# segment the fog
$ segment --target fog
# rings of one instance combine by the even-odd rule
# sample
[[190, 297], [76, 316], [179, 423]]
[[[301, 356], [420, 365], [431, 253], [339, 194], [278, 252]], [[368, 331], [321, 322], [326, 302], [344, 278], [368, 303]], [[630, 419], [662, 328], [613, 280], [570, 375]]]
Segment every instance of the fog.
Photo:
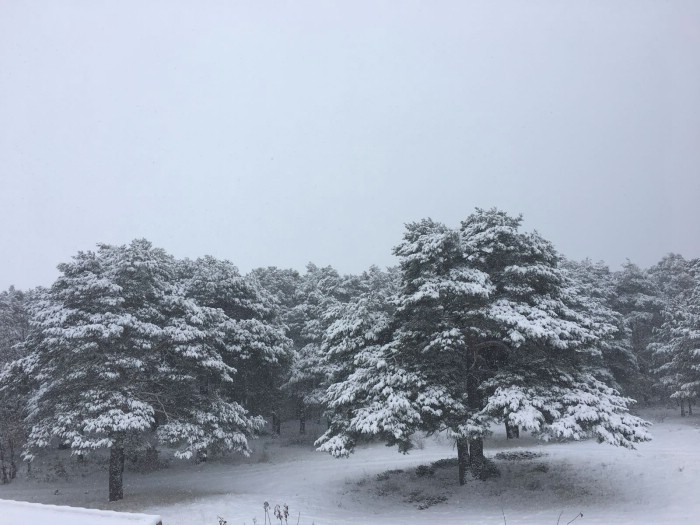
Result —
[[697, 204], [700, 192], [700, 4], [694, 1], [658, 2], [387, 2], [26, 2], [0, 4], [0, 287], [49, 285], [57, 275], [56, 264], [100, 242], [120, 244], [142, 236], [181, 258], [210, 254], [233, 261], [244, 271], [267, 265], [302, 269], [308, 261], [332, 265], [342, 272], [360, 272], [371, 264], [394, 265], [391, 249], [400, 241], [404, 223], [429, 216], [454, 226], [476, 207], [496, 207], [524, 215], [526, 228], [538, 230], [569, 258], [603, 259], [615, 268], [627, 258], [647, 267], [672, 250], [690, 258], [700, 256]]

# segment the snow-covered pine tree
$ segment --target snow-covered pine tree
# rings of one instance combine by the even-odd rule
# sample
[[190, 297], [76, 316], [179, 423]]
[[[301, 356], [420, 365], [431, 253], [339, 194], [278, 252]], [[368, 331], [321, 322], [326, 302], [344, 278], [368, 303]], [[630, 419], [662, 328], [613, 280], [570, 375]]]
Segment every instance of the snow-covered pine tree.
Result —
[[637, 358], [631, 347], [630, 332], [625, 325], [623, 315], [611, 308], [616, 300], [614, 275], [603, 262], [594, 263], [587, 259], [579, 262], [567, 260], [561, 263], [574, 287], [573, 296], [577, 298], [586, 316], [593, 321], [592, 327], [598, 339], [597, 348], [601, 350], [605, 368], [613, 375], [607, 383], [627, 395], [637, 398], [647, 393], [638, 388], [644, 383], [644, 378], [640, 376]]
[[[346, 455], [367, 433], [362, 430], [366, 425], [381, 424], [372, 433], [382, 436], [387, 442], [401, 444], [401, 439], [394, 440], [396, 433], [387, 417], [388, 413], [397, 406], [398, 399], [392, 396], [390, 382], [383, 374], [384, 388], [378, 389], [376, 369], [387, 367], [384, 357], [384, 346], [392, 340], [395, 297], [398, 287], [398, 276], [395, 269], [383, 271], [377, 267], [372, 267], [358, 278], [359, 295], [346, 303], [339, 303], [329, 310], [326, 319], [330, 322], [323, 336], [321, 361], [323, 368], [327, 370], [330, 386], [321, 397], [322, 404], [328, 408], [329, 430], [316, 442], [320, 449], [336, 456]], [[373, 420], [364, 419], [360, 412], [352, 421], [343, 416], [349, 411], [354, 409], [361, 398], [362, 404], [371, 406], [367, 413]], [[376, 408], [382, 405], [386, 408], [381, 418], [376, 418]], [[393, 376], [398, 380], [403, 372], [399, 372]]]
[[662, 324], [661, 310], [665, 304], [659, 286], [647, 270], [643, 270], [628, 260], [621, 270], [613, 274], [614, 292], [611, 298], [611, 307], [623, 316], [624, 327], [627, 333], [630, 347], [637, 360], [639, 372], [638, 383], [634, 390], [637, 396], [647, 401], [653, 396], [662, 398], [666, 395], [655, 386], [654, 371], [656, 367], [654, 354], [650, 349], [650, 344], [655, 341], [654, 333]]
[[[389, 321], [385, 304], [366, 302], [374, 308], [367, 310], [350, 308], [344, 322], [346, 328], [330, 337], [331, 353], [341, 352], [348, 346], [356, 354], [354, 371], [346, 380], [333, 384], [328, 390], [328, 404], [334, 409], [333, 425], [319, 441], [320, 448], [337, 456], [349, 454], [357, 441], [370, 436], [378, 437], [405, 450], [409, 449], [411, 435], [418, 430], [436, 431], [447, 429], [457, 438], [460, 463], [460, 482], [464, 481], [467, 462], [469, 436], [460, 432], [471, 411], [470, 402], [476, 402], [478, 383], [472, 369], [475, 359], [469, 359], [468, 338], [483, 335], [480, 316], [492, 289], [487, 274], [468, 266], [462, 250], [459, 232], [429, 219], [407, 225], [403, 242], [394, 250], [400, 259], [400, 285], [395, 301], [397, 309]], [[375, 318], [381, 319], [374, 328], [370, 324]], [[473, 397], [467, 395], [471, 389]]]
[[[257, 268], [251, 271], [248, 278], [256, 281], [272, 298], [275, 316], [284, 328], [286, 337], [291, 340], [290, 357], [290, 365], [284, 372], [280, 391], [284, 406], [294, 405], [295, 414], [299, 419], [299, 428], [300, 434], [304, 434], [306, 430], [306, 413], [305, 406], [299, 393], [299, 385], [288, 383], [298, 358], [298, 353], [302, 345], [302, 332], [306, 321], [304, 311], [298, 307], [304, 300], [302, 292], [303, 279], [297, 270], [290, 269], [282, 269], [272, 266], [261, 268]], [[281, 421], [282, 413], [275, 418], [273, 427], [276, 432], [281, 431]]]
[[304, 433], [306, 414], [310, 409], [321, 410], [323, 395], [332, 375], [332, 370], [324, 359], [323, 337], [326, 329], [332, 321], [327, 314], [339, 305], [348, 302], [356, 292], [352, 277], [343, 277], [331, 266], [319, 267], [309, 262], [305, 273], [302, 277], [297, 299], [297, 305], [288, 312], [287, 325], [290, 329], [290, 335], [294, 342], [294, 357], [289, 376], [284, 388], [296, 399], [298, 413], [300, 420], [300, 433]]
[[498, 210], [478, 211], [462, 223], [461, 232], [465, 254], [473, 265], [488, 273], [496, 291], [491, 295], [486, 322], [498, 332], [497, 339], [508, 347], [492, 375], [482, 381], [479, 388], [484, 399], [482, 410], [471, 418], [474, 425], [486, 425], [505, 420], [543, 439], [582, 439], [592, 437], [599, 441], [620, 446], [633, 447], [634, 443], [649, 439], [646, 422], [628, 413], [628, 405], [632, 402], [606, 383], [610, 377], [603, 358], [607, 329], [601, 330], [596, 318], [591, 317], [584, 297], [580, 297], [560, 266], [560, 258], [552, 245], [538, 234], [520, 232], [521, 218], [515, 219]]
[[220, 352], [224, 335], [220, 329], [223, 315], [220, 310], [199, 305], [185, 296], [182, 284], [177, 282], [174, 258], [144, 240], [137, 240], [126, 246], [101, 245], [96, 252], [80, 252], [71, 262], [58, 265], [61, 274], [52, 287], [32, 306], [32, 326], [27, 344], [31, 352], [19, 363], [33, 387], [29, 400], [29, 458], [33, 449], [46, 447], [57, 441], [66, 443], [77, 453], [102, 448], [110, 449], [109, 482], [109, 500], [123, 498], [122, 479], [125, 447], [139, 446], [155, 433], [158, 441], [177, 447], [177, 456], [187, 458], [202, 450], [221, 449], [248, 452], [247, 437], [263, 427], [263, 418], [252, 417], [238, 403], [227, 401], [221, 388], [234, 380], [235, 370], [227, 365]]
[[8, 290], [0, 292], [0, 369], [6, 363], [13, 361], [21, 357], [22, 349], [21, 343], [26, 339], [29, 329], [29, 315], [27, 309], [32, 296], [33, 292], [25, 292], [18, 290], [11, 286]]
[[298, 271], [291, 269], [286, 269], [271, 266], [253, 269], [248, 276], [255, 279], [266, 292], [271, 295], [274, 299], [277, 310], [277, 316], [286, 322], [287, 313], [299, 304], [299, 297], [302, 278]]
[[478, 387], [484, 379], [484, 370], [501, 356], [500, 342], [495, 339], [494, 329], [485, 322], [489, 301], [495, 290], [487, 272], [471, 263], [465, 253], [461, 232], [429, 220], [425, 220], [408, 226], [403, 242], [393, 252], [399, 257], [402, 274], [402, 284], [397, 315], [398, 326], [394, 339], [394, 351], [409, 370], [421, 377], [431, 395], [426, 399], [440, 402], [437, 407], [427, 404], [420, 407], [424, 430], [431, 432], [445, 429], [456, 439], [459, 467], [459, 481], [464, 484], [467, 467], [471, 466], [476, 475], [483, 474], [483, 449], [482, 436], [468, 419], [482, 408], [482, 398]]
[[662, 313], [664, 322], [655, 334], [655, 341], [649, 345], [656, 358], [656, 373], [671, 399], [675, 399], [681, 406], [681, 415], [685, 416], [685, 405], [692, 415], [692, 406], [700, 394], [700, 260], [685, 261], [682, 257], [673, 255], [664, 259], [653, 271], [657, 281], [664, 291], [665, 303]]
[[[474, 476], [483, 477], [486, 472], [482, 439], [489, 434], [492, 423], [500, 422], [523, 428], [542, 438], [580, 439], [591, 437], [616, 445], [631, 446], [635, 442], [648, 439], [645, 422], [627, 413], [628, 401], [603, 382], [606, 377], [593, 321], [585, 316], [570, 284], [559, 267], [559, 257], [551, 245], [537, 234], [519, 232], [521, 220], [499, 210], [476, 210], [457, 231], [430, 220], [409, 224], [402, 243], [394, 250], [400, 259], [401, 282], [392, 334], [383, 345], [367, 344], [371, 358], [357, 366], [357, 375], [329, 387], [329, 403], [335, 407], [333, 426], [319, 442], [320, 448], [336, 455], [347, 455], [360, 437], [376, 436], [405, 449], [414, 430], [447, 430], [457, 439], [460, 483], [463, 479], [468, 462]], [[349, 344], [341, 339], [335, 346]]]
[[[26, 433], [26, 429], [23, 421], [24, 393], [21, 388], [0, 391], [0, 483], [8, 483], [16, 477], [18, 466], [19, 454], [24, 443]], [[9, 364], [22, 356], [24, 352], [23, 343], [27, 336], [29, 329], [29, 322], [28, 305], [34, 293], [30, 292], [26, 293], [11, 287], [6, 291], [0, 292], [0, 375], [4, 367], [8, 365], [7, 374], [12, 374]]]
[[274, 298], [261, 287], [255, 276], [243, 277], [231, 262], [219, 260], [210, 256], [198, 259], [179, 261], [178, 271], [186, 296], [193, 299], [200, 305], [221, 310], [224, 316], [218, 328], [223, 335], [220, 353], [226, 364], [237, 370], [235, 380], [225, 387], [228, 397], [240, 403], [251, 413], [277, 417], [280, 411], [280, 387], [291, 359], [291, 342], [284, 334], [284, 328], [279, 317]]
[[673, 299], [680, 295], [686, 295], [694, 286], [694, 277], [696, 260], [686, 260], [681, 254], [670, 253], [665, 256], [656, 264], [649, 268], [646, 272], [653, 284], [655, 292], [661, 297], [661, 301], [665, 303], [670, 299]]

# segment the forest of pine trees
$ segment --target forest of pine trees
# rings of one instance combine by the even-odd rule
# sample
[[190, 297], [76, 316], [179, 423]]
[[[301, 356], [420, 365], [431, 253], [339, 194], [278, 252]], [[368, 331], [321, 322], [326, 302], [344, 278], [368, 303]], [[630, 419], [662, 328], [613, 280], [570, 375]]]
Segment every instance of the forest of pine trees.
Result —
[[315, 442], [319, 450], [345, 457], [362, 441], [381, 441], [407, 452], [417, 432], [446, 432], [456, 443], [461, 484], [468, 472], [483, 480], [492, 470], [483, 453], [494, 425], [505, 425], [513, 438], [522, 430], [544, 439], [587, 439], [627, 447], [649, 439], [648, 424], [628, 411], [635, 404], [670, 403], [691, 414], [700, 389], [700, 262], [671, 253], [649, 269], [629, 263], [614, 271], [601, 262], [567, 260], [536, 232], [522, 232], [521, 219], [498, 210], [477, 210], [455, 228], [427, 219], [409, 224], [394, 250], [399, 266], [383, 270], [374, 266], [359, 275], [340, 275], [334, 268], [308, 265], [305, 272], [266, 266], [242, 275], [232, 263], [209, 257], [179, 260], [143, 239], [124, 246], [101, 245], [57, 266], [61, 274], [49, 288], [0, 291], [0, 479], [6, 484], [42, 450], [68, 446], [76, 454], [109, 450], [109, 500], [123, 498], [122, 477], [126, 455], [168, 448], [178, 457], [205, 460], [208, 455], [232, 451], [247, 454], [248, 440], [262, 431], [279, 432], [282, 420], [298, 420], [299, 433], [306, 433], [308, 418], [323, 418], [328, 428]]

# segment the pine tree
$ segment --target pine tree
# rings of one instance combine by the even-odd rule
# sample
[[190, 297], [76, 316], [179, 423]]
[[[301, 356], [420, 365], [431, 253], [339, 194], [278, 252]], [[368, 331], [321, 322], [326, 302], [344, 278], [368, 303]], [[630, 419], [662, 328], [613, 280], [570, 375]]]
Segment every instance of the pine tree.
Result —
[[[21, 357], [24, 352], [22, 344], [26, 338], [29, 330], [29, 322], [28, 305], [33, 293], [26, 293], [11, 287], [6, 291], [0, 292], [0, 372], [7, 365], [7, 374], [11, 374], [11, 363]], [[19, 388], [11, 391], [0, 392], [0, 483], [8, 483], [16, 477], [19, 452], [25, 441], [26, 429], [23, 420], [24, 393]]]
[[288, 312], [287, 321], [294, 344], [295, 352], [289, 376], [284, 388], [296, 399], [297, 409], [300, 420], [300, 433], [304, 433], [306, 414], [310, 409], [321, 410], [323, 403], [323, 395], [332, 375], [332, 369], [324, 358], [323, 338], [326, 329], [333, 320], [328, 314], [340, 305], [346, 303], [356, 292], [353, 287], [351, 277], [341, 277], [333, 267], [319, 267], [311, 263], [307, 267], [306, 273], [302, 276], [297, 295], [297, 305]]
[[[462, 224], [461, 232], [465, 254], [472, 264], [488, 274], [495, 289], [489, 300], [485, 323], [490, 328], [492, 340], [502, 343], [500, 355], [489, 362], [486, 356], [479, 387], [483, 408], [470, 418], [469, 424], [483, 435], [488, 435], [487, 425], [503, 420], [545, 439], [579, 439], [590, 437], [616, 445], [631, 446], [637, 441], [647, 439], [643, 421], [627, 414], [627, 406], [631, 402], [605, 383], [610, 376], [603, 360], [601, 333], [595, 319], [588, 316], [584, 302], [560, 267], [560, 258], [551, 244], [536, 233], [520, 233], [521, 220], [496, 210], [478, 210]], [[477, 341], [475, 345], [485, 345], [486, 341]]]
[[[289, 355], [290, 365], [284, 372], [280, 386], [281, 402], [287, 406], [294, 405], [295, 413], [299, 420], [299, 434], [304, 434], [306, 430], [306, 406], [300, 393], [303, 382], [289, 381], [294, 374], [299, 360], [299, 352], [303, 346], [303, 340], [302, 333], [306, 320], [303, 309], [299, 308], [304, 300], [302, 289], [304, 280], [296, 270], [273, 267], [255, 268], [248, 276], [254, 280], [271, 296], [276, 317], [284, 328], [286, 337], [290, 340], [291, 346]], [[275, 432], [281, 432], [281, 413], [274, 418], [273, 425]]]
[[[405, 449], [410, 446], [410, 434], [417, 430], [448, 430], [457, 442], [461, 484], [468, 464], [477, 478], [488, 474], [482, 445], [493, 424], [507, 422], [512, 426], [523, 428], [542, 438], [579, 439], [590, 437], [623, 447], [648, 438], [643, 421], [626, 413], [629, 401], [603, 382], [610, 374], [605, 370], [594, 320], [587, 317], [571, 283], [559, 266], [560, 259], [551, 244], [535, 233], [519, 232], [521, 221], [497, 210], [477, 210], [456, 230], [430, 220], [409, 224], [402, 243], [394, 251], [400, 259], [401, 286], [396, 299], [398, 309], [377, 343], [360, 345], [354, 373], [347, 380], [330, 385], [327, 399], [334, 412], [333, 426], [319, 441], [320, 449], [339, 455], [347, 455], [358, 440], [374, 436]], [[334, 343], [335, 348], [347, 345], [350, 335]]]
[[648, 269], [646, 273], [653, 284], [653, 288], [656, 294], [665, 303], [681, 295], [685, 295], [694, 287], [694, 266], [697, 260], [687, 260], [680, 254], [669, 253], [665, 256], [656, 264]]
[[57, 441], [68, 444], [76, 454], [105, 447], [110, 450], [109, 479], [109, 500], [123, 498], [122, 479], [125, 448], [147, 446], [151, 436], [176, 448], [176, 456], [186, 458], [205, 450], [236, 450], [247, 454], [247, 438], [262, 427], [263, 419], [250, 416], [242, 406], [225, 398], [222, 387], [235, 381], [235, 371], [219, 353], [225, 336], [221, 329], [224, 319], [221, 310], [200, 305], [185, 295], [182, 283], [176, 279], [176, 265], [173, 258], [143, 239], [126, 246], [101, 245], [97, 252], [81, 252], [70, 262], [59, 265], [61, 276], [32, 307], [32, 326], [27, 343], [30, 353], [18, 363], [32, 387], [29, 399], [29, 459], [35, 449], [49, 446]]
[[622, 315], [624, 328], [627, 333], [629, 345], [637, 361], [639, 373], [635, 394], [646, 401], [650, 400], [652, 396], [665, 397], [664, 392], [659, 390], [655, 385], [654, 372], [657, 366], [653, 353], [650, 349], [650, 344], [655, 341], [654, 333], [662, 324], [661, 310], [665, 304], [659, 287], [648, 271], [641, 269], [636, 265], [628, 261], [619, 272], [614, 273], [614, 292], [611, 298], [611, 305], [613, 309]]
[[26, 339], [29, 329], [29, 315], [27, 309], [33, 293], [18, 290], [11, 286], [8, 290], [0, 292], [0, 369], [4, 364], [15, 360], [21, 357], [22, 349], [21, 343]]
[[700, 260], [686, 261], [681, 257], [673, 255], [666, 258], [652, 270], [665, 296], [665, 305], [662, 311], [663, 323], [656, 333], [654, 342], [648, 346], [654, 354], [657, 367], [655, 371], [670, 397], [680, 403], [681, 415], [685, 416], [685, 405], [692, 415], [692, 405], [700, 394]]
[[223, 335], [220, 351], [225, 363], [236, 370], [236, 380], [226, 387], [227, 395], [253, 413], [277, 417], [280, 411], [280, 386], [291, 359], [291, 342], [284, 334], [284, 330], [274, 298], [262, 288], [255, 276], [243, 277], [231, 262], [218, 260], [210, 255], [193, 261], [185, 260], [178, 263], [178, 273], [183, 285], [185, 295], [205, 307], [219, 309], [224, 315], [219, 329]]
[[299, 291], [301, 286], [302, 278], [298, 271], [291, 269], [282, 269], [272, 266], [269, 267], [257, 268], [250, 272], [249, 277], [255, 279], [264, 290], [273, 298], [277, 312], [277, 316], [286, 321], [286, 317], [287, 313], [299, 304]]
[[[363, 398], [367, 404], [377, 407], [384, 406], [387, 411], [396, 406], [396, 399], [391, 396], [389, 383], [383, 375], [385, 382], [381, 390], [376, 382], [377, 378], [375, 369], [387, 367], [383, 357], [384, 345], [390, 342], [393, 331], [393, 318], [396, 307], [394, 300], [398, 285], [397, 272], [393, 269], [383, 271], [376, 267], [372, 267], [358, 278], [359, 295], [346, 303], [339, 303], [328, 312], [327, 318], [330, 322], [323, 336], [321, 366], [327, 372], [329, 388], [321, 395], [321, 403], [330, 409], [329, 429], [317, 442], [321, 449], [338, 457], [348, 454], [358, 438], [362, 438], [364, 425], [374, 423], [365, 420], [360, 416], [353, 422], [360, 430], [353, 429], [343, 414], [354, 408], [357, 399]], [[386, 440], [393, 443], [395, 433], [386, 419], [374, 418], [384, 426], [374, 430], [373, 434], [382, 434]]]
[[611, 377], [605, 382], [622, 392], [635, 398], [648, 394], [639, 387], [644, 384], [644, 379], [640, 374], [636, 356], [631, 346], [630, 331], [625, 325], [622, 314], [614, 310], [613, 306], [616, 300], [615, 276], [603, 262], [593, 263], [588, 259], [580, 262], [564, 261], [563, 266], [573, 286], [573, 295], [577, 297], [586, 316], [593, 321], [593, 328], [598, 339], [597, 348], [601, 350], [605, 368], [611, 372]]

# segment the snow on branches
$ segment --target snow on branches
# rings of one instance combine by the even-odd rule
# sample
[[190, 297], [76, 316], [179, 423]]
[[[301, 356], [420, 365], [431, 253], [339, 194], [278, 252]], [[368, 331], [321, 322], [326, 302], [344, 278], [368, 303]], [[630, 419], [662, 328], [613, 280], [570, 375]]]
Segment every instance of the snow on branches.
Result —
[[211, 259], [180, 262], [143, 239], [126, 246], [100, 245], [96, 252], [79, 252], [70, 263], [60, 264], [61, 276], [31, 304], [31, 331], [25, 344], [29, 353], [7, 373], [22, 374], [31, 386], [28, 399], [30, 430], [28, 445], [30, 449], [44, 447], [56, 441], [68, 444], [76, 453], [97, 448], [145, 444], [152, 436], [175, 447], [180, 456], [188, 457], [197, 452], [219, 449], [247, 452], [247, 437], [262, 429], [263, 419], [252, 416], [228, 391], [239, 380], [234, 356], [254, 352], [272, 361], [285, 354], [286, 342], [280, 330], [264, 322], [269, 310], [229, 264]]
[[602, 442], [630, 447], [649, 438], [645, 422], [626, 412], [630, 401], [606, 383], [611, 377], [602, 358], [601, 348], [609, 348], [621, 320], [598, 303], [586, 301], [582, 289], [560, 265], [561, 259], [551, 244], [536, 233], [520, 232], [521, 219], [497, 210], [477, 210], [455, 230], [428, 219], [408, 225], [402, 243], [393, 250], [400, 260], [399, 286], [379, 303], [362, 296], [338, 312], [338, 319], [325, 330], [326, 361], [343, 354], [353, 363], [329, 385], [324, 400], [331, 409], [331, 427], [317, 443], [320, 450], [346, 456], [361, 439], [379, 438], [408, 449], [412, 432], [448, 430], [454, 437], [473, 440], [474, 451], [482, 450], [479, 441], [496, 421], [528, 429], [543, 438], [578, 439], [594, 437]]

